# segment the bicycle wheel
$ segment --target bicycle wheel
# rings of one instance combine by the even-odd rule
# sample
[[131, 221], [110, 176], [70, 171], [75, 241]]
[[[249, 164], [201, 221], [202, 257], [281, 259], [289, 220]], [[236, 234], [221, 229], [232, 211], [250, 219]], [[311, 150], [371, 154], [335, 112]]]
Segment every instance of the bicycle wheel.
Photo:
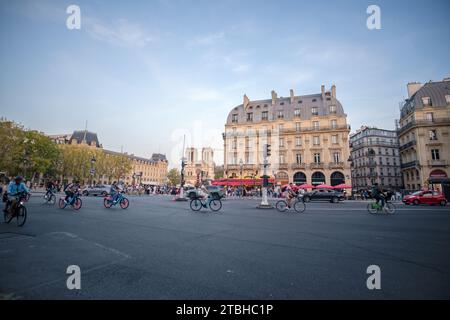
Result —
[[288, 209], [286, 201], [282, 200], [279, 200], [276, 204], [276, 209], [280, 212], [284, 212]]
[[370, 203], [367, 205], [367, 209], [370, 214], [376, 214], [378, 213], [378, 209], [374, 203]]
[[222, 208], [222, 204], [220, 200], [211, 200], [209, 204], [210, 209], [215, 212], [217, 212]]
[[64, 199], [62, 198], [60, 198], [59, 203], [59, 207], [60, 209], [64, 209], [66, 205]]
[[77, 198], [74, 203], [73, 206], [73, 207], [75, 210], [79, 210], [82, 206], [82, 200], [79, 198]]
[[104, 202], [103, 203], [105, 208], [111, 208], [112, 204], [111, 202], [108, 198], [104, 198]]
[[49, 200], [47, 201], [51, 204], [54, 205], [56, 202], [56, 197], [55, 195], [51, 195]]
[[127, 198], [123, 198], [120, 202], [120, 207], [123, 209], [127, 209], [129, 205], [129, 200]]
[[20, 228], [21, 227], [25, 224], [27, 217], [27, 211], [26, 207], [22, 206], [18, 209], [17, 220], [17, 224]]
[[11, 221], [13, 217], [12, 212], [11, 214], [9, 208], [7, 213], [4, 213], [4, 222], [6, 223], [10, 223], [10, 221]]
[[386, 203], [384, 208], [386, 213], [391, 214], [395, 214], [396, 210], [395, 205], [391, 203]]
[[197, 199], [192, 199], [194, 200], [191, 200], [190, 204], [190, 208], [194, 211], [200, 211], [203, 205], [202, 204], [201, 200]]
[[294, 207], [295, 212], [299, 213], [303, 213], [305, 211], [306, 207], [305, 203], [302, 201], [296, 201], [294, 204], [293, 209]]

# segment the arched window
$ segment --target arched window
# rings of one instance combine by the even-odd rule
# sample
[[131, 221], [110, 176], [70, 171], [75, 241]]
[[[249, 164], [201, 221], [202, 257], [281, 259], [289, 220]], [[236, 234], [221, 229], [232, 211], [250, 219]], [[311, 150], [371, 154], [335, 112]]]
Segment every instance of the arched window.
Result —
[[289, 177], [287, 173], [283, 171], [278, 172], [275, 176], [277, 181], [278, 182], [282, 182], [280, 183], [284, 184], [289, 182]]
[[300, 185], [302, 184], [306, 184], [307, 178], [306, 180], [306, 175], [302, 172], [298, 172], [296, 173], [295, 173], [293, 178], [294, 184]]
[[335, 186], [340, 184], [344, 184], [345, 182], [345, 178], [343, 173], [336, 171], [337, 172], [333, 172], [330, 177], [331, 186]]
[[325, 182], [325, 175], [321, 172], [314, 172], [312, 175], [312, 184], [315, 185], [324, 184]]

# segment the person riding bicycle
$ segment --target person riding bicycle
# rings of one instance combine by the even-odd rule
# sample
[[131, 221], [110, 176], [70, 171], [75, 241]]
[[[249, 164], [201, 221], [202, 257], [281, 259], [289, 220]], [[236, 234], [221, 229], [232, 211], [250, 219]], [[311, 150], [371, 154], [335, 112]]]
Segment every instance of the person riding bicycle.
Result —
[[49, 180], [46, 185], [46, 192], [45, 197], [47, 198], [52, 194], [54, 193], [55, 187], [55, 183], [51, 180]]
[[72, 201], [75, 195], [78, 191], [80, 187], [78, 183], [78, 181], [73, 181], [73, 182], [68, 184], [64, 189], [65, 195], [66, 193], [65, 202], [68, 203], [69, 203], [69, 199]]
[[381, 207], [383, 208], [385, 205], [385, 197], [380, 187], [379, 187], [378, 183], [375, 183], [372, 187], [371, 191], [372, 195], [372, 198], [375, 199], [377, 204], [380, 204], [381, 201]]
[[289, 183], [286, 187], [285, 191], [286, 195], [286, 201], [288, 205], [288, 207], [292, 207], [291, 206], [292, 199], [296, 198], [297, 194], [293, 189], [293, 183]]
[[203, 185], [201, 185], [198, 189], [198, 196], [202, 198], [205, 198], [209, 197], [209, 192], [207, 188]]
[[110, 191], [111, 201], [116, 201], [120, 194], [121, 190], [117, 182], [115, 180], [111, 186]]
[[11, 208], [15, 208], [17, 202], [16, 198], [18, 194], [22, 193], [26, 194], [30, 192], [23, 181], [23, 177], [22, 176], [18, 176], [13, 179], [15, 180], [10, 182], [7, 189], [7, 196], [8, 198], [5, 204], [4, 212], [7, 213], [8, 211], [9, 206], [11, 206]]

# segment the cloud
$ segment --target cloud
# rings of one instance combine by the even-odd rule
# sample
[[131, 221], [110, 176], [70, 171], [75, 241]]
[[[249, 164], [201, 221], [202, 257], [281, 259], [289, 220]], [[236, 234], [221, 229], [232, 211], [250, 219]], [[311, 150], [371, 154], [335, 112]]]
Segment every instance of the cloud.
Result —
[[107, 42], [111, 44], [123, 47], [136, 47], [141, 48], [156, 40], [155, 36], [148, 33], [142, 27], [137, 24], [131, 23], [125, 19], [120, 19], [113, 25], [108, 26], [94, 20], [88, 20], [86, 28], [90, 36], [96, 39]]
[[219, 42], [220, 41], [224, 40], [225, 36], [225, 32], [220, 32], [216, 33], [212, 33], [205, 35], [196, 37], [188, 42], [188, 47], [201, 46], [210, 46], [215, 44]]

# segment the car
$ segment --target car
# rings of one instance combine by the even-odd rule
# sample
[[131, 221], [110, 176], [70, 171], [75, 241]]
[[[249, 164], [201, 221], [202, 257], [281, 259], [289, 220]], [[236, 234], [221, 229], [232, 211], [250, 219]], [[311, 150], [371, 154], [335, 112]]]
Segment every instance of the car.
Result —
[[410, 195], [406, 195], [403, 199], [403, 203], [407, 205], [413, 204], [414, 205], [426, 204], [433, 205], [439, 205], [444, 206], [448, 203], [445, 197], [442, 193], [430, 190], [425, 190], [423, 191], [419, 191], [415, 192]]
[[99, 184], [96, 185], [92, 187], [88, 187], [82, 190], [81, 193], [84, 196], [91, 196], [89, 195], [97, 196], [99, 195], [104, 196], [108, 195], [110, 193], [111, 185]]
[[[207, 189], [209, 193], [213, 195], [213, 197], [217, 197], [217, 198], [221, 199], [225, 197], [225, 194], [222, 187], [216, 186], [206, 186], [206, 190]], [[198, 193], [197, 189], [193, 188], [186, 191], [186, 197], [190, 199], [194, 199], [194, 198], [198, 197]]]
[[306, 192], [308, 193], [303, 194], [303, 200], [304, 202], [317, 201], [328, 201], [334, 203], [339, 203], [337, 202], [345, 200], [344, 193], [336, 191], [337, 190], [323, 189], [319, 189], [311, 192]]

